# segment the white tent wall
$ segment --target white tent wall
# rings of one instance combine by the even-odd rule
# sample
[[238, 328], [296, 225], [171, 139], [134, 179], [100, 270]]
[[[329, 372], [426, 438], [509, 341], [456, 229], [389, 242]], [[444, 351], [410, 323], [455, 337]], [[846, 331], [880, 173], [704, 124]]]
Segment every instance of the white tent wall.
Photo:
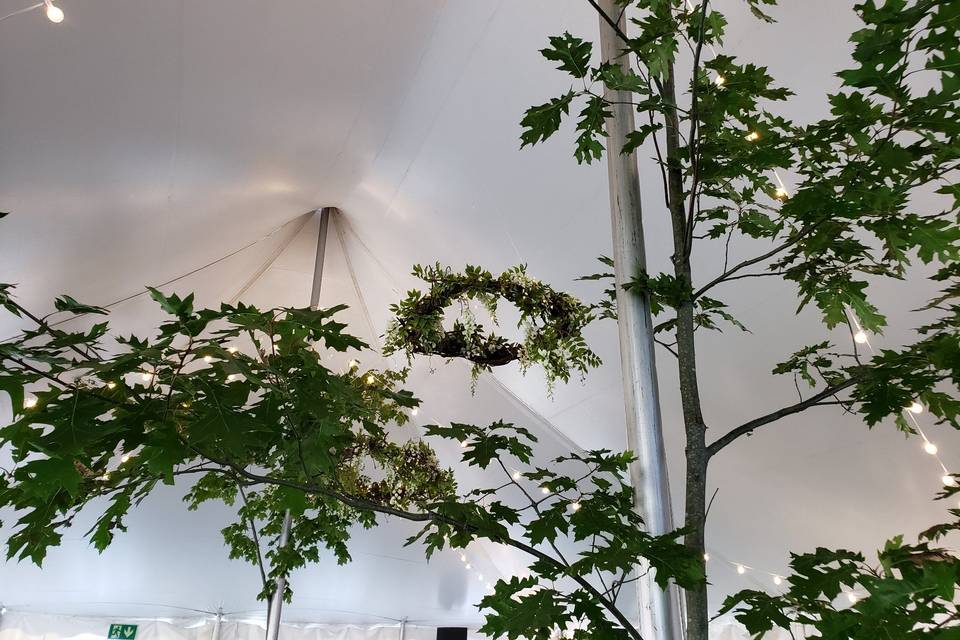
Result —
[[[106, 618], [43, 614], [8, 610], [0, 619], [0, 640], [105, 640], [110, 624], [137, 624], [136, 640], [263, 640], [265, 629], [262, 622], [237, 620], [227, 614], [218, 622], [216, 617], [206, 616], [154, 619], [117, 617]], [[281, 640], [436, 640], [436, 627], [398, 622], [370, 625], [348, 624], [281, 624], [280, 633]], [[721, 619], [711, 623], [710, 640], [746, 640], [750, 637], [743, 626], [729, 619]], [[797, 628], [792, 636], [786, 631], [778, 630], [766, 634], [762, 640], [798, 640], [804, 637], [803, 630]], [[468, 629], [467, 640], [482, 640], [487, 637], [475, 629]]]

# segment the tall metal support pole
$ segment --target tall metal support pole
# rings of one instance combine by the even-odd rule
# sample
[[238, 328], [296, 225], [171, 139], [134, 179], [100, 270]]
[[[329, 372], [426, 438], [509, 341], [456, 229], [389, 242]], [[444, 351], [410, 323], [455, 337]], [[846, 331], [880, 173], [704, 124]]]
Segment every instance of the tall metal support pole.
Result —
[[[662, 534], [674, 529], [663, 439], [649, 297], [624, 290], [623, 285], [646, 267], [639, 176], [636, 153], [622, 154], [621, 150], [635, 125], [630, 96], [626, 92], [605, 90], [605, 96], [611, 103], [612, 117], [607, 120], [607, 158], [614, 254], [617, 310], [628, 447], [638, 458], [629, 468], [636, 506], [651, 534]], [[678, 588], [660, 589], [649, 572], [638, 583], [641, 632], [645, 640], [678, 640], [682, 639]], [[600, 17], [600, 38], [602, 58], [629, 71], [629, 59], [623, 52], [624, 46], [610, 25]], [[622, 4], [614, 0], [598, 0], [600, 8], [614, 19], [619, 18], [621, 29], [625, 30]]]
[[[312, 309], [318, 309], [319, 303], [330, 216], [337, 210], [332, 207], [326, 207], [317, 211], [319, 218], [319, 229], [310, 305]], [[276, 586], [269, 605], [266, 635], [266, 640], [278, 640], [283, 596], [286, 586], [286, 579], [279, 576], [276, 580]], [[292, 516], [288, 509], [284, 516], [278, 547], [283, 548], [288, 544], [292, 524]]]

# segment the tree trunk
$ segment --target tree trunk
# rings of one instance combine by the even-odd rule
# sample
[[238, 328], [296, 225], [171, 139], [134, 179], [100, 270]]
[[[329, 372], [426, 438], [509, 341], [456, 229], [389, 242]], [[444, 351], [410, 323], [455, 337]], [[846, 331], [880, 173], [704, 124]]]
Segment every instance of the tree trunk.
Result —
[[[685, 526], [688, 530], [683, 543], [702, 559], [704, 552], [704, 531], [706, 504], [706, 483], [708, 456], [706, 448], [706, 427], [702, 414], [696, 365], [694, 303], [693, 299], [684, 299], [678, 307], [676, 333], [679, 382], [686, 443]], [[674, 244], [673, 266], [675, 278], [692, 293], [692, 276], [690, 262], [692, 234], [688, 226], [693, 222], [687, 220], [680, 148], [679, 118], [676, 109], [676, 91], [674, 69], [670, 64], [663, 88], [663, 98], [668, 103], [665, 112], [665, 132], [667, 156], [667, 189]], [[686, 609], [686, 640], [708, 640], [708, 625], [709, 619], [706, 584], [685, 591]]]

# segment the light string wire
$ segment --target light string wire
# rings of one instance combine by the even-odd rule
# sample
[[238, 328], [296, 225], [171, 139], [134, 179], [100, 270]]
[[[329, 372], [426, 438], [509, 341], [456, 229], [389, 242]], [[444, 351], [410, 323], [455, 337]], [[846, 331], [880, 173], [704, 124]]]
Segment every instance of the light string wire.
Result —
[[50, 22], [57, 24], [62, 22], [65, 16], [63, 11], [50, 0], [43, 0], [43, 1], [9, 13], [0, 17], [0, 22], [19, 15], [35, 10], [42, 7], [46, 16]]

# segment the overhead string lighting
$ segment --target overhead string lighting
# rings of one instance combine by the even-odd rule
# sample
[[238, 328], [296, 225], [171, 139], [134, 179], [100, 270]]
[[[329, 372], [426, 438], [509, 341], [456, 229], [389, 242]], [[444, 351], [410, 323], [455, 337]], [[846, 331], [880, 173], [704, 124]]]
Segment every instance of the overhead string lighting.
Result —
[[0, 22], [18, 15], [24, 14], [42, 8], [44, 13], [49, 21], [56, 24], [63, 22], [65, 15], [63, 11], [50, 0], [44, 0], [44, 1], [25, 7], [2, 16], [0, 16]]
[[[929, 439], [916, 417], [924, 412], [924, 405], [915, 399], [911, 404], [903, 408], [902, 412], [921, 438], [923, 451], [934, 458], [942, 472], [941, 483], [945, 486], [951, 487], [956, 486], [957, 482], [944, 463], [939, 454], [939, 447]], [[869, 334], [864, 330], [855, 313], [847, 309], [847, 316], [853, 328], [853, 341], [858, 345], [864, 345], [869, 351], [871, 355], [875, 355], [876, 351], [871, 344]]]

